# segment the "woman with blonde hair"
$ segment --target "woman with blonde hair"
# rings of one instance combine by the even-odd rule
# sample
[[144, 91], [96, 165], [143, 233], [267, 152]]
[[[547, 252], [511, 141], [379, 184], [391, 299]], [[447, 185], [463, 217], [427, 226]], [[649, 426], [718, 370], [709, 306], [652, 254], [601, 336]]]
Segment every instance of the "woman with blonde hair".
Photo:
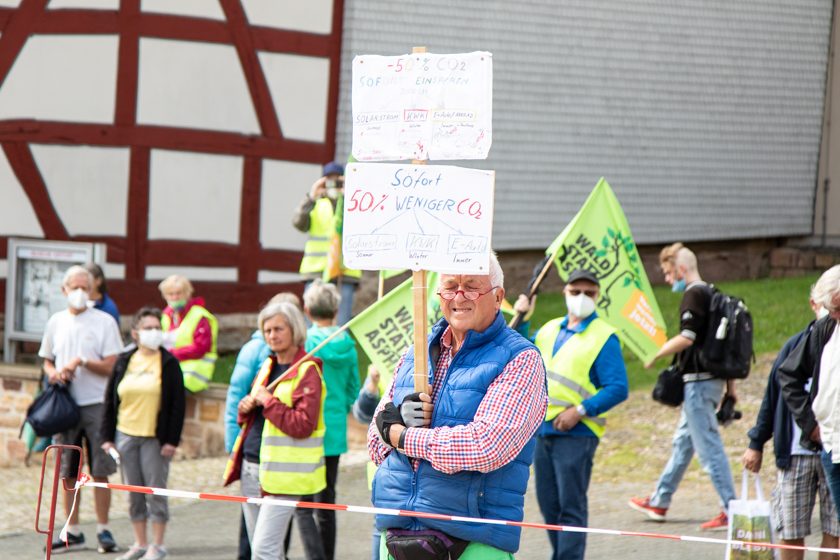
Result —
[[191, 283], [186, 277], [179, 275], [171, 275], [162, 281], [158, 287], [163, 298], [168, 303], [164, 309], [161, 323], [171, 353], [179, 360], [184, 377], [184, 385], [190, 392], [198, 392], [207, 388], [214, 372], [217, 355], [218, 325], [216, 318], [204, 306], [204, 298], [193, 296], [194, 291]]

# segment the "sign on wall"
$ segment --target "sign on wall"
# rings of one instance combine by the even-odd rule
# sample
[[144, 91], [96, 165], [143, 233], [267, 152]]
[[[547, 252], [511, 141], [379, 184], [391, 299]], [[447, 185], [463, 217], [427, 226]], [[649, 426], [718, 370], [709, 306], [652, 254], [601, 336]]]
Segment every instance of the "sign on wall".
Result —
[[396, 164], [351, 163], [346, 170], [343, 251], [345, 266], [356, 269], [371, 270], [403, 268], [433, 270], [447, 273], [488, 274], [492, 230], [495, 172], [450, 166]]
[[48, 318], [53, 314], [67, 308], [67, 301], [62, 292], [63, 276], [70, 266], [92, 261], [104, 262], [104, 246], [98, 246], [92, 243], [62, 242], [17, 239], [11, 238], [8, 242], [8, 253], [9, 273], [7, 278], [4, 347], [4, 361], [13, 363], [15, 355], [14, 341], [41, 341]]
[[354, 58], [352, 83], [353, 155], [358, 161], [481, 159], [487, 158], [492, 139], [492, 53], [478, 51], [470, 53], [450, 54], [415, 53], [398, 56], [363, 55]]

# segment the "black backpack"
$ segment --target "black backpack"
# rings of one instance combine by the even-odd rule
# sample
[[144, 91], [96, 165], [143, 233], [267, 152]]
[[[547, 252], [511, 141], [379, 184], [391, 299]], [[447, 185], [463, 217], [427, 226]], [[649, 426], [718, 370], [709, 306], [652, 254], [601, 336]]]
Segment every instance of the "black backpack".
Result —
[[751, 365], [755, 360], [753, 350], [753, 319], [743, 300], [734, 296], [727, 295], [710, 285], [711, 299], [708, 317], [708, 328], [704, 342], [698, 354], [699, 364], [704, 371], [708, 371], [718, 378], [727, 379], [743, 379], [748, 376]]

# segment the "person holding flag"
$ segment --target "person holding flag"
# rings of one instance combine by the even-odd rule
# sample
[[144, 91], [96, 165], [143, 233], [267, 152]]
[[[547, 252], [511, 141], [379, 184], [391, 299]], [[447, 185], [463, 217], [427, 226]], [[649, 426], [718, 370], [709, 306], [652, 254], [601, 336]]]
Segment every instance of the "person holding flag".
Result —
[[[534, 436], [547, 408], [544, 365], [536, 347], [506, 325], [499, 308], [504, 295], [503, 273], [496, 257], [491, 251], [489, 275], [440, 275], [437, 294], [444, 318], [433, 326], [428, 338], [431, 394], [414, 392], [414, 347], [410, 347], [400, 360], [393, 380], [375, 415], [368, 432], [369, 455], [379, 467], [373, 482], [373, 502], [376, 507], [413, 510], [445, 515], [485, 517], [513, 521], [523, 520], [525, 493], [536, 443]], [[512, 559], [519, 546], [521, 528], [507, 525], [486, 525], [429, 518], [376, 515], [376, 527], [383, 532], [380, 551], [381, 559], [415, 557], [419, 550], [438, 550], [441, 558], [453, 556], [465, 560], [486, 559]]]
[[329, 162], [323, 168], [322, 177], [315, 181], [295, 211], [292, 222], [295, 228], [309, 236], [305, 246], [299, 272], [308, 279], [304, 292], [308, 289], [314, 279], [321, 278], [325, 281], [336, 282], [340, 290], [341, 304], [337, 318], [337, 325], [341, 326], [349, 320], [352, 314], [353, 299], [361, 277], [361, 271], [344, 268], [341, 255], [341, 234], [343, 215], [344, 167], [336, 162]]
[[[594, 273], [584, 269], [575, 269], [569, 276], [564, 291], [568, 315], [548, 321], [536, 334], [535, 342], [546, 365], [549, 403], [545, 420], [539, 428], [534, 462], [538, 503], [546, 523], [567, 526], [586, 527], [588, 523], [588, 508], [587, 493], [592, 470], [594, 455], [606, 425], [606, 413], [628, 397], [627, 374], [616, 330], [600, 317], [595, 310], [600, 293], [600, 282]], [[586, 533], [548, 531], [553, 560], [583, 560], [586, 541]], [[515, 310], [524, 314], [530, 311], [529, 298], [524, 293], [516, 303]]]

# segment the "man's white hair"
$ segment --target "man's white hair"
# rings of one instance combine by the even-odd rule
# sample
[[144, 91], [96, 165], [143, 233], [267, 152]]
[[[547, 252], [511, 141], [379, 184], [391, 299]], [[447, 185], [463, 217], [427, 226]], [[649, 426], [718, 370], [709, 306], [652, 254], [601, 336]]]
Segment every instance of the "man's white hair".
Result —
[[88, 286], [91, 290], [94, 281], [93, 276], [85, 267], [78, 265], [71, 265], [66, 271], [63, 280], [62, 285], [66, 287], [69, 286], [71, 280], [78, 276], [86, 276], [88, 280]]
[[811, 290], [811, 299], [817, 304], [826, 309], [832, 309], [832, 301], [836, 295], [840, 294], [840, 265], [836, 265], [823, 273]]
[[504, 287], [504, 274], [495, 251], [490, 250], [490, 256], [489, 273], [491, 286], [502, 288]]

